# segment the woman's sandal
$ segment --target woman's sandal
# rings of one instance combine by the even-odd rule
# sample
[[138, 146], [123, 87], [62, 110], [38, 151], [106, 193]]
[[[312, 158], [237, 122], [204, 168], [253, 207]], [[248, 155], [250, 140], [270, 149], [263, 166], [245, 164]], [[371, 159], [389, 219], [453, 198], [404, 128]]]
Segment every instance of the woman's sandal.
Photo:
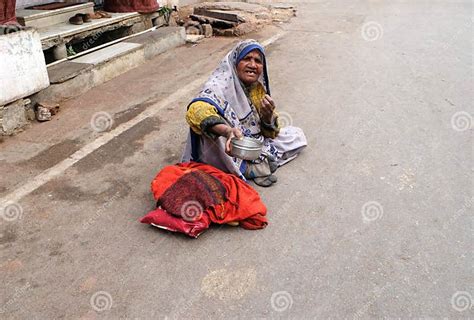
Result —
[[268, 176], [268, 178], [272, 183], [276, 183], [278, 180], [277, 176], [276, 176], [272, 174], [273, 175]]
[[96, 10], [96, 14], [100, 15], [103, 18], [110, 18], [112, 17], [111, 14], [107, 13], [107, 12], [100, 10], [98, 10], [97, 12]]
[[95, 13], [90, 14], [91, 19], [101, 19], [102, 17], [102, 15], [97, 12], [93, 12]]
[[268, 177], [261, 177], [257, 178], [254, 178], [253, 180], [258, 186], [265, 187], [269, 187], [273, 184]]
[[76, 15], [74, 16], [69, 19], [69, 23], [75, 25], [82, 25], [84, 22], [81, 16], [80, 15]]
[[268, 187], [277, 182], [278, 178], [274, 175], [268, 175], [270, 176], [254, 178], [253, 181], [258, 185], [264, 187]]
[[80, 16], [81, 16], [82, 19], [84, 23], [88, 23], [92, 21], [91, 16], [91, 15], [87, 13], [85, 14], [76, 14]]

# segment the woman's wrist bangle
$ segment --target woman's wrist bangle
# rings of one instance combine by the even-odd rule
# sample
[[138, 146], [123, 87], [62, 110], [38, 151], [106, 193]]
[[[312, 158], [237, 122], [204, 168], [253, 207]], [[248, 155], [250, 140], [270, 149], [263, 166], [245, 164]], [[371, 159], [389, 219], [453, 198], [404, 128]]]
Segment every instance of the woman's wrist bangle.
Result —
[[263, 120], [262, 121], [263, 126], [268, 128], [272, 128], [275, 127], [275, 122], [276, 118], [272, 117], [271, 123], [268, 123]]

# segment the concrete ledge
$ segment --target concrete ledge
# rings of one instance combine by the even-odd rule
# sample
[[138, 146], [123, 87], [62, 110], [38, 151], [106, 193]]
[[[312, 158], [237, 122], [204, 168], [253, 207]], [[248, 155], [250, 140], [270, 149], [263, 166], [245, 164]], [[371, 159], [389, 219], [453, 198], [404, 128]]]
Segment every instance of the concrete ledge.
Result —
[[[142, 64], [147, 60], [152, 58], [159, 54], [178, 46], [185, 44], [185, 30], [181, 27], [165, 27], [128, 39], [128, 40], [81, 57], [75, 60], [66, 61], [48, 68], [48, 73], [51, 80], [51, 85], [47, 88], [36, 94], [30, 97], [33, 105], [40, 101], [54, 103], [58, 103], [76, 96], [83, 94], [92, 88], [116, 77]], [[125, 48], [120, 50], [117, 48]]]
[[65, 61], [48, 68], [48, 73], [50, 81], [50, 84], [56, 84], [64, 82], [73, 78], [77, 76], [83, 72], [87, 69], [91, 69], [94, 65], [84, 63], [80, 63], [68, 61]]
[[120, 42], [113, 45], [104, 48], [86, 55], [80, 57], [71, 61], [74, 63], [89, 64], [98, 65], [109, 61], [137, 50], [137, 49], [142, 47], [142, 45], [133, 43], [125, 42]]
[[143, 34], [139, 36], [131, 38], [127, 42], [145, 45], [145, 58], [149, 59], [171, 48], [184, 44], [186, 36], [185, 29], [181, 27], [168, 27], [164, 28], [160, 28], [153, 32]]
[[99, 64], [97, 67], [92, 69], [93, 78], [92, 81], [96, 85], [106, 82], [132, 69], [137, 67], [145, 62], [145, 57], [144, 48], [145, 47], [141, 46], [137, 49], [122, 55], [106, 63]]

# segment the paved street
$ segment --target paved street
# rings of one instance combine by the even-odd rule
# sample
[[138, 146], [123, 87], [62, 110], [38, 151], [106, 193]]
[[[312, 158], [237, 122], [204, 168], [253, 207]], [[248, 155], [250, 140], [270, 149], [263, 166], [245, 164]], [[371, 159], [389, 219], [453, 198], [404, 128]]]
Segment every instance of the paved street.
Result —
[[[265, 230], [252, 231], [226, 226], [214, 226], [195, 240], [140, 224], [137, 220], [155, 207], [149, 183], [162, 167], [179, 161], [188, 129], [184, 116], [186, 106], [213, 69], [237, 39], [211, 38], [195, 46], [187, 45], [168, 52], [78, 98], [66, 102], [53, 121], [33, 125], [27, 130], [0, 143], [0, 201], [10, 205], [0, 222], [0, 318], [6, 319], [266, 319], [473, 318], [474, 283], [473, 279], [472, 178], [473, 67], [472, 62], [472, 1], [373, 1], [316, 1], [298, 4], [298, 16], [291, 21], [252, 35], [262, 41], [271, 39], [267, 50], [272, 94], [284, 122], [304, 129], [309, 145], [299, 158], [278, 170], [278, 183], [269, 189], [257, 188], [268, 208], [269, 225]], [[98, 134], [90, 123], [99, 111], [113, 116], [112, 129]]]

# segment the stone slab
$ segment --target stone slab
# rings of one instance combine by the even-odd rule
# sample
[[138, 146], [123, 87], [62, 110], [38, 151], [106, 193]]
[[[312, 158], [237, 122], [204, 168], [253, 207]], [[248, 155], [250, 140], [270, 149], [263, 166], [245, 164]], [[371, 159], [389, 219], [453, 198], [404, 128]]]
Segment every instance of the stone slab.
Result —
[[266, 12], [268, 9], [261, 5], [242, 2], [203, 2], [205, 3], [198, 4], [194, 6], [194, 9], [199, 8], [207, 9], [212, 10], [237, 11], [252, 13]]
[[[174, 34], [181, 34], [181, 33], [184, 28], [182, 27], [164, 27], [156, 30], [145, 33], [131, 38], [126, 41], [130, 43], [131, 43], [147, 45], [153, 42], [159, 41]], [[184, 34], [183, 37], [184, 39]]]
[[142, 47], [142, 45], [134, 43], [125, 42], [121, 42], [110, 46], [91, 53], [70, 61], [74, 63], [87, 64], [91, 64], [96, 65], [105, 62], [121, 55], [125, 54], [138, 48]]
[[140, 16], [139, 13], [134, 12], [132, 13], [111, 13], [112, 17], [107, 19], [108, 18], [100, 19], [93, 19], [92, 22], [86, 23], [82, 25], [74, 25], [67, 23], [63, 23], [57, 24], [49, 27], [38, 29], [41, 41], [45, 41], [50, 39], [59, 37], [63, 38], [102, 27], [112, 24], [117, 23], [124, 20]]
[[65, 61], [58, 64], [48, 67], [48, 73], [51, 84], [55, 84], [64, 82], [75, 77], [80, 73], [92, 67], [92, 64], [86, 63], [82, 63], [69, 61]]
[[29, 26], [37, 28], [44, 28], [61, 23], [68, 23], [69, 18], [79, 13], [93, 13], [93, 3], [85, 3], [69, 7], [53, 10], [35, 10], [23, 9], [17, 10], [17, 19], [20, 24], [25, 26]]
[[269, 7], [273, 9], [282, 9], [287, 10], [292, 9], [296, 9], [296, 5], [287, 3], [272, 3], [274, 4], [269, 4]]
[[210, 24], [214, 27], [221, 28], [230, 28], [234, 27], [239, 24], [238, 23], [230, 21], [200, 15], [198, 15], [194, 14], [189, 17], [193, 20], [198, 21], [202, 24]]
[[185, 39], [186, 35], [183, 27], [164, 27], [158, 29], [154, 31], [148, 32], [129, 39], [126, 41], [132, 43], [140, 44], [144, 45], [145, 49], [145, 57], [148, 59], [152, 57], [165, 51], [183, 44], [185, 44]]
[[194, 14], [218, 19], [225, 20], [238, 23], [240, 22], [244, 22], [245, 20], [243, 17], [239, 16], [237, 12], [233, 12], [220, 10], [211, 10], [203, 8], [195, 8], [194, 10]]
[[26, 9], [16, 9], [16, 15], [17, 19], [20, 19], [26, 21], [30, 21], [41, 18], [52, 16], [63, 13], [70, 13], [75, 11], [79, 9], [84, 9], [93, 8], [94, 4], [90, 2], [87, 3], [79, 4], [73, 6], [52, 10], [48, 10]]

